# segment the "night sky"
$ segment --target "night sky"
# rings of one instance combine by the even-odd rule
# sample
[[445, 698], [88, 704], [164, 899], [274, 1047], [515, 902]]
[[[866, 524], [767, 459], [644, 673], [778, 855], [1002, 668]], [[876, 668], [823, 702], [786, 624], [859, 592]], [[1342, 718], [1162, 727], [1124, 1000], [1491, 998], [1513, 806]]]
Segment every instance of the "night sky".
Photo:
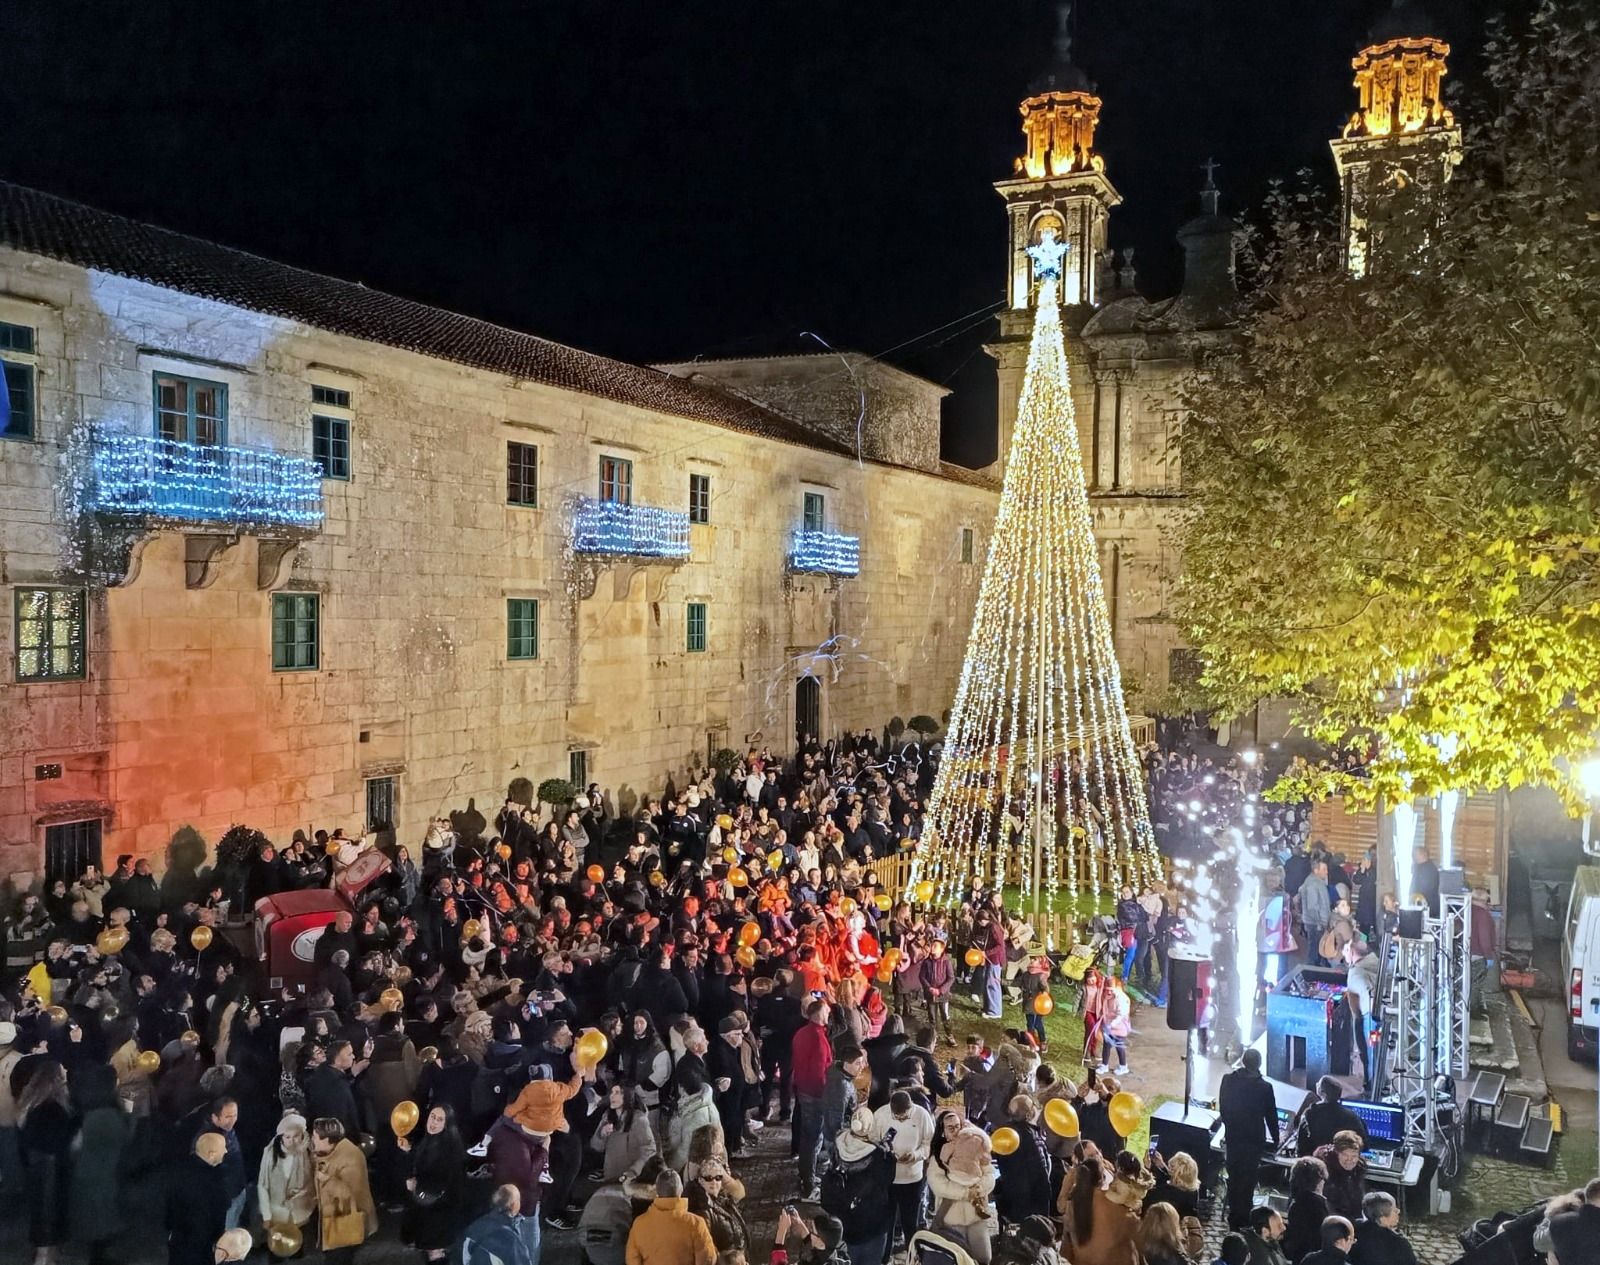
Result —
[[[1008, 176], [1022, 144], [1016, 105], [1051, 58], [1054, 7], [1038, 0], [739, 0], [561, 0], [525, 5], [150, 3], [10, 4], [0, 10], [0, 177], [625, 359], [643, 362], [816, 350], [801, 332], [876, 354], [957, 321], [889, 358], [956, 388], [946, 414], [946, 455], [979, 464], [993, 455], [993, 369], [979, 347], [993, 323], [956, 320], [1002, 299], [1006, 225], [992, 182]], [[1080, 0], [1075, 54], [1105, 100], [1097, 145], [1125, 202], [1112, 216], [1112, 244], [1135, 247], [1142, 291], [1159, 296], [1178, 284], [1174, 229], [1197, 210], [1198, 164], [1215, 156], [1225, 212], [1250, 213], [1272, 179], [1305, 167], [1333, 183], [1327, 141], [1355, 105], [1348, 61], [1387, 0]], [[1430, 0], [1435, 29], [1453, 43], [1452, 78], [1470, 80], [1486, 17], [1499, 0]]]

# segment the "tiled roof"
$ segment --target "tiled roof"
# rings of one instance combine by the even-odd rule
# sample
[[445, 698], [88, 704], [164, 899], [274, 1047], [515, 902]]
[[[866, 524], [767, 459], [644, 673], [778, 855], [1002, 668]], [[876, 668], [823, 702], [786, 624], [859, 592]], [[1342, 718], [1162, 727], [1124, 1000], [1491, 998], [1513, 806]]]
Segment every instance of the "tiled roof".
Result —
[[825, 451], [851, 455], [843, 445], [753, 403], [650, 368], [617, 361], [483, 321], [287, 265], [204, 240], [155, 227], [22, 186], [0, 180], [0, 245], [156, 285], [335, 333], [597, 397]]

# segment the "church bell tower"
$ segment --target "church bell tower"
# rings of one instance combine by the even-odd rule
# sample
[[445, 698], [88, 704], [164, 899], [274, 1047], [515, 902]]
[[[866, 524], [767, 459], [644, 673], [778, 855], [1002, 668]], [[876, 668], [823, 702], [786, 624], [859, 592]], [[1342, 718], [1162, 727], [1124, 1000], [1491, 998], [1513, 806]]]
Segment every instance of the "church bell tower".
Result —
[[1450, 45], [1427, 33], [1432, 27], [1419, 6], [1406, 0], [1399, 0], [1370, 32], [1368, 44], [1351, 61], [1360, 104], [1331, 145], [1342, 188], [1342, 237], [1347, 268], [1358, 279], [1391, 265], [1410, 266], [1406, 261], [1423, 252], [1441, 225], [1443, 190], [1461, 156], [1462, 134], [1441, 95]]
[[1102, 102], [1085, 74], [1072, 61], [1071, 4], [1059, 5], [1053, 62], [1020, 105], [1025, 152], [1015, 160], [1013, 176], [994, 185], [1006, 205], [1009, 229], [1006, 309], [999, 315], [1000, 339], [985, 348], [998, 361], [999, 395], [998, 469], [1003, 471], [1015, 421], [1037, 291], [1027, 252], [1050, 229], [1066, 247], [1059, 288], [1071, 356], [1072, 335], [1102, 297], [1109, 211], [1122, 200], [1105, 174], [1103, 160], [1093, 147]]

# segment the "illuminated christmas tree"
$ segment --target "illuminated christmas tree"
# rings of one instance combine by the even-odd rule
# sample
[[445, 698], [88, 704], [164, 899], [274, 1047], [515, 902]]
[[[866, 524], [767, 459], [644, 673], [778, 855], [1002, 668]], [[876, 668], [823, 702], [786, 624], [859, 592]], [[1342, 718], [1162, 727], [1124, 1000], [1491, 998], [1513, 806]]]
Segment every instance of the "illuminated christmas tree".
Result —
[[974, 875], [1020, 886], [1025, 907], [1048, 912], [1060, 894], [1072, 898], [1147, 880], [1159, 871], [1139, 758], [1130, 732], [1090, 515], [1059, 309], [1064, 246], [1048, 228], [1029, 252], [1039, 286], [1032, 338], [995, 527], [939, 771], [929, 804], [915, 878], [934, 885], [936, 903], [947, 902], [968, 889]]

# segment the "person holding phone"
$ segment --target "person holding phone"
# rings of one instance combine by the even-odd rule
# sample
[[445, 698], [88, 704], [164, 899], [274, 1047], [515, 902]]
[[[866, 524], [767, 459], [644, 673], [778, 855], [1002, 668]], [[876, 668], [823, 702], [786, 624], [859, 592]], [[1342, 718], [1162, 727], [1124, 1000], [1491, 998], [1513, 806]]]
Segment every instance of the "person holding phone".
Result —
[[874, 1113], [875, 1129], [897, 1162], [891, 1189], [891, 1212], [883, 1255], [885, 1265], [893, 1252], [896, 1227], [907, 1244], [921, 1226], [921, 1213], [926, 1184], [926, 1168], [934, 1137], [933, 1119], [925, 1109], [915, 1104], [907, 1091], [898, 1090], [891, 1094], [889, 1101]]

